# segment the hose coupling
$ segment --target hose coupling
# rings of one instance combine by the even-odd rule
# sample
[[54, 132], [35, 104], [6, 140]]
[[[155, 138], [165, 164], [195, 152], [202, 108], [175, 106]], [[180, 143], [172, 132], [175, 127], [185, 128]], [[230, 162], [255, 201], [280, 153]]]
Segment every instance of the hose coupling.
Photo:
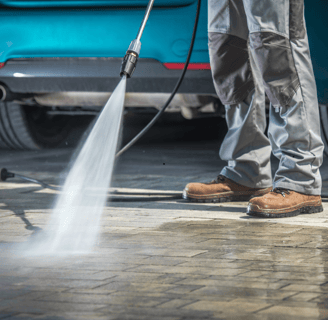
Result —
[[15, 174], [10, 172], [5, 168], [2, 168], [0, 171], [0, 181], [5, 181], [9, 178], [11, 178], [15, 177]]
[[131, 42], [131, 43], [123, 59], [123, 61], [121, 67], [120, 75], [121, 77], [125, 75], [127, 78], [131, 78], [131, 77], [134, 72], [136, 68], [141, 47], [141, 42], [136, 39]]

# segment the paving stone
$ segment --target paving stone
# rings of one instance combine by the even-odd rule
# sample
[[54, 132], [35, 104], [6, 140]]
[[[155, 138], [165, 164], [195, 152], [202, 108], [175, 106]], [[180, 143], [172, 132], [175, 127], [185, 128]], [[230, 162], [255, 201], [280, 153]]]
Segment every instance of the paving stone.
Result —
[[84, 304], [84, 305], [88, 304], [92, 304], [96, 305], [99, 304], [103, 305], [106, 304], [110, 304], [113, 299], [114, 298], [110, 295], [90, 294], [82, 293], [67, 292], [63, 293], [59, 293], [50, 295], [51, 296], [40, 297], [36, 300], [41, 301], [48, 301], [46, 302], [52, 301], [56, 302], [73, 303]]
[[190, 284], [203, 286], [232, 287], [238, 287], [251, 288], [262, 289], [277, 290], [285, 286], [286, 286], [286, 284], [275, 282], [261, 282], [256, 279], [252, 281], [246, 281], [244, 280], [242, 281], [234, 279], [228, 280], [216, 280], [211, 278], [209, 279], [195, 279], [193, 280], [189, 279], [185, 279], [175, 283], [178, 284]]
[[322, 286], [317, 285], [299, 284], [291, 284], [282, 288], [281, 290], [304, 292], [315, 292], [319, 293], [326, 292], [328, 293], [328, 289], [326, 286], [326, 288]]
[[187, 294], [199, 289], [205, 286], [201, 285], [175, 285], [174, 288], [169, 289], [164, 292], [169, 293], [186, 294]]
[[159, 265], [164, 266], [162, 265], [174, 266], [182, 264], [184, 264], [186, 260], [185, 259], [169, 257], [157, 256], [150, 256], [152, 257], [147, 257], [146, 259], [142, 261], [142, 264], [153, 265]]
[[196, 302], [197, 301], [193, 300], [177, 299], [173, 299], [169, 301], [164, 303], [157, 306], [159, 308], [167, 309], [177, 308], [177, 309], [185, 306]]
[[90, 288], [102, 285], [107, 283], [111, 280], [109, 279], [106, 281], [84, 280], [59, 279], [42, 279], [32, 278], [22, 282], [22, 284], [26, 285], [27, 286], [53, 286], [55, 287], [60, 286], [58, 287], [75, 288], [77, 287], [82, 288]]
[[273, 306], [269, 308], [261, 311], [260, 310], [259, 314], [269, 314], [293, 316], [301, 318], [305, 317], [309, 317], [313, 319], [317, 318], [325, 312], [321, 313], [320, 310], [313, 308], [304, 308], [300, 307], [296, 308], [281, 306]]
[[74, 311], [93, 311], [97, 309], [105, 306], [106, 305], [96, 304], [70, 303], [62, 302], [64, 303], [57, 302], [37, 301], [8, 300], [6, 301], [0, 301], [0, 308], [5, 307], [7, 312], [28, 313], [45, 313], [51, 311], [65, 312]]
[[295, 295], [288, 298], [288, 300], [293, 301], [310, 301], [314, 299], [319, 297], [321, 295], [317, 293], [307, 292], [300, 292]]
[[18, 300], [24, 301], [29, 300], [36, 300], [40, 299], [53, 295], [55, 295], [55, 292], [53, 291], [31, 291], [31, 289], [28, 293], [21, 295], [16, 298]]
[[[97, 310], [105, 314], [109, 313], [114, 314], [118, 314], [117, 319], [145, 319], [143, 318], [152, 319], [156, 319], [160, 317], [176, 318], [177, 314], [177, 308], [160, 308], [160, 303], [157, 308], [152, 308], [140, 306], [136, 307], [128, 305], [115, 305], [108, 306], [104, 308]], [[211, 319], [213, 316], [213, 312], [208, 310], [205, 311], [201, 310], [190, 310], [182, 308], [178, 308], [178, 312], [180, 319]]]
[[182, 308], [184, 309], [199, 310], [209, 310], [215, 312], [219, 316], [223, 318], [224, 316], [234, 314], [241, 314], [252, 313], [260, 310], [264, 308], [270, 306], [266, 303], [261, 302], [255, 303], [247, 303], [240, 304], [236, 299], [231, 301], [224, 302], [210, 301], [199, 301], [188, 305]]
[[[255, 314], [242, 315], [238, 315], [238, 320], [298, 320], [301, 318], [299, 317], [294, 316], [279, 314], [259, 314], [255, 313]], [[236, 316], [227, 316], [223, 319], [226, 320], [236, 320]], [[300, 319], [304, 319], [313, 320], [313, 318], [309, 317], [304, 317]]]
[[7, 287], [6, 290], [1, 290], [0, 288], [0, 299], [13, 299], [28, 293], [30, 292], [29, 288], [26, 287], [21, 289], [12, 289]]
[[250, 261], [233, 260], [215, 259], [216, 260], [210, 259], [204, 259], [198, 258], [200, 259], [190, 259], [187, 261], [181, 262], [179, 265], [183, 267], [201, 267], [205, 265], [206, 265], [206, 267], [218, 268], [227, 269], [240, 269], [244, 267], [248, 267], [249, 270], [252, 264]]
[[147, 282], [141, 283], [125, 282], [121, 281], [119, 282], [115, 281], [110, 283], [96, 288], [96, 289], [105, 291], [107, 290], [128, 291], [138, 292], [142, 291], [155, 292], [163, 292], [168, 290], [172, 290], [176, 287], [178, 286], [170, 284], [151, 283]]
[[[269, 296], [265, 297], [265, 296], [261, 297], [261, 302], [264, 302], [270, 305], [289, 307], [294, 308], [299, 306], [305, 308], [322, 309], [326, 309], [324, 305], [322, 303], [321, 305], [313, 301], [293, 301], [291, 298], [297, 294], [295, 292], [291, 292], [291, 295], [281, 299], [277, 299], [274, 297]], [[247, 303], [255, 303], [259, 301], [259, 298], [253, 295], [254, 296], [246, 296], [235, 299], [236, 300], [238, 300], [240, 304]]]
[[1, 311], [1, 308], [0, 311], [0, 319], [4, 319], [7, 318], [7, 319], [16, 315], [17, 315], [17, 312], [11, 312]]
[[130, 269], [130, 271], [145, 273], [157, 272], [158, 273], [185, 274], [213, 275], [231, 276], [243, 274], [248, 271], [245, 269], [230, 269], [226, 268], [224, 269], [220, 269], [200, 267], [190, 267], [176, 266], [172, 267], [154, 266], [139, 266], [133, 269]]
[[[8, 318], [8, 319], [21, 320], [32, 320], [39, 319], [37, 320], [44, 319], [45, 319], [45, 316], [43, 314], [23, 313], [18, 313], [20, 314], [16, 314]], [[57, 318], [58, 320], [58, 317]]]
[[81, 319], [86, 320], [91, 320], [89, 319], [96, 320], [112, 320], [117, 319], [117, 315], [104, 314], [99, 312], [89, 312], [83, 311], [85, 312], [65, 312], [47, 313], [47, 315], [44, 315], [39, 318], [41, 320], [72, 320], [70, 319], [79, 320]]
[[256, 297], [259, 299], [274, 299], [281, 300], [290, 296], [297, 293], [292, 291], [280, 291], [260, 289], [255, 288], [235, 287], [215, 287], [207, 286], [202, 288], [201, 288], [190, 293], [190, 296], [199, 296], [203, 295], [203, 299], [206, 300], [209, 296], [211, 299], [214, 295], [215, 297], [224, 296], [228, 296], [235, 299], [239, 298], [248, 297]]

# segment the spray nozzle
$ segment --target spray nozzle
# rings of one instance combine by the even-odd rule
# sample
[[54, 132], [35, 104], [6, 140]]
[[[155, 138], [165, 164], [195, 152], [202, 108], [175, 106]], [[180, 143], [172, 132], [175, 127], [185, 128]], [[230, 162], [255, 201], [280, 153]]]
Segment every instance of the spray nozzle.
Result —
[[140, 51], [141, 47], [141, 43], [140, 40], [136, 39], [131, 42], [131, 43], [123, 59], [123, 61], [121, 67], [120, 76], [126, 75], [127, 78], [130, 78], [136, 68], [136, 64], [137, 64]]
[[124, 75], [128, 78], [130, 78], [136, 68], [136, 66], [138, 59], [138, 54], [137, 56], [134, 52], [130, 52], [128, 51], [124, 57], [123, 60], [121, 67], [120, 76], [123, 77]]
[[8, 171], [7, 169], [3, 168], [2, 168], [0, 172], [0, 181], [5, 181], [9, 178], [11, 178], [15, 177], [15, 174]]

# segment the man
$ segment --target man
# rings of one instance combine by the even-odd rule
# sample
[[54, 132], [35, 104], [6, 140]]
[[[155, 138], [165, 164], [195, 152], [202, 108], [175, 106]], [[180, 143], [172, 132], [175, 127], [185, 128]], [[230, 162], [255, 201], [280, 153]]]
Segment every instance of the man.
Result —
[[[313, 213], [322, 211], [320, 166], [323, 158], [323, 145], [320, 135], [320, 128], [316, 87], [310, 55], [304, 16], [304, 0], [209, 0], [209, 48], [212, 74], [217, 94], [225, 106], [228, 131], [221, 146], [220, 157], [229, 162], [221, 172], [217, 179], [209, 183], [189, 183], [182, 194], [186, 200], [202, 202], [215, 202], [249, 200], [247, 214], [262, 217], [273, 218], [293, 216], [304, 213]], [[279, 167], [273, 179], [271, 175], [270, 157], [271, 151], [280, 160]], [[265, 93], [270, 101], [270, 112], [268, 138], [264, 134], [266, 126], [265, 105]]]

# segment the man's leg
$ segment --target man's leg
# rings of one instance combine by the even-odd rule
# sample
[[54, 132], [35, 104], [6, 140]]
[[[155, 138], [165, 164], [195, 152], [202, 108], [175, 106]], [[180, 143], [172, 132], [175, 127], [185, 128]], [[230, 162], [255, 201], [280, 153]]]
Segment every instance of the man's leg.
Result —
[[[226, 109], [226, 119], [228, 126], [228, 132], [221, 147], [220, 156], [229, 163], [221, 172], [221, 178], [208, 184], [191, 183], [184, 189], [184, 198], [191, 200], [218, 200], [221, 196], [225, 201], [236, 200], [245, 200], [245, 195], [252, 196], [262, 188], [267, 188], [272, 185], [271, 176], [270, 157], [271, 149], [268, 138], [263, 134], [266, 126], [265, 105], [265, 96], [262, 82], [254, 80], [247, 44], [248, 34], [245, 11], [241, 0], [209, 0], [209, 48], [212, 73], [215, 87], [218, 95]], [[222, 176], [229, 178], [224, 180]], [[254, 73], [260, 70], [253, 70]]]
[[[256, 85], [246, 99], [237, 104], [226, 105], [226, 119], [228, 127], [228, 131], [220, 148], [220, 157], [224, 160], [228, 161], [228, 165], [221, 171], [222, 175], [242, 185], [254, 188], [267, 188], [272, 186], [270, 157], [271, 153], [271, 147], [268, 139], [264, 133], [266, 128], [265, 95], [263, 85], [257, 82], [256, 75], [254, 81]], [[253, 74], [259, 73], [256, 66], [252, 64]]]
[[306, 33], [302, 0], [298, 1], [290, 0], [279, 1], [273, 0], [243, 0], [247, 17], [247, 21], [250, 32], [249, 39], [252, 56], [259, 69], [266, 93], [271, 101], [269, 135], [274, 155], [281, 161], [275, 176], [273, 186], [276, 191], [263, 197], [251, 200], [248, 213], [267, 217], [280, 216], [290, 216], [302, 213], [310, 213], [322, 210], [320, 197], [321, 189], [321, 178], [319, 170], [323, 156], [323, 145], [320, 135], [320, 127], [316, 89]]

